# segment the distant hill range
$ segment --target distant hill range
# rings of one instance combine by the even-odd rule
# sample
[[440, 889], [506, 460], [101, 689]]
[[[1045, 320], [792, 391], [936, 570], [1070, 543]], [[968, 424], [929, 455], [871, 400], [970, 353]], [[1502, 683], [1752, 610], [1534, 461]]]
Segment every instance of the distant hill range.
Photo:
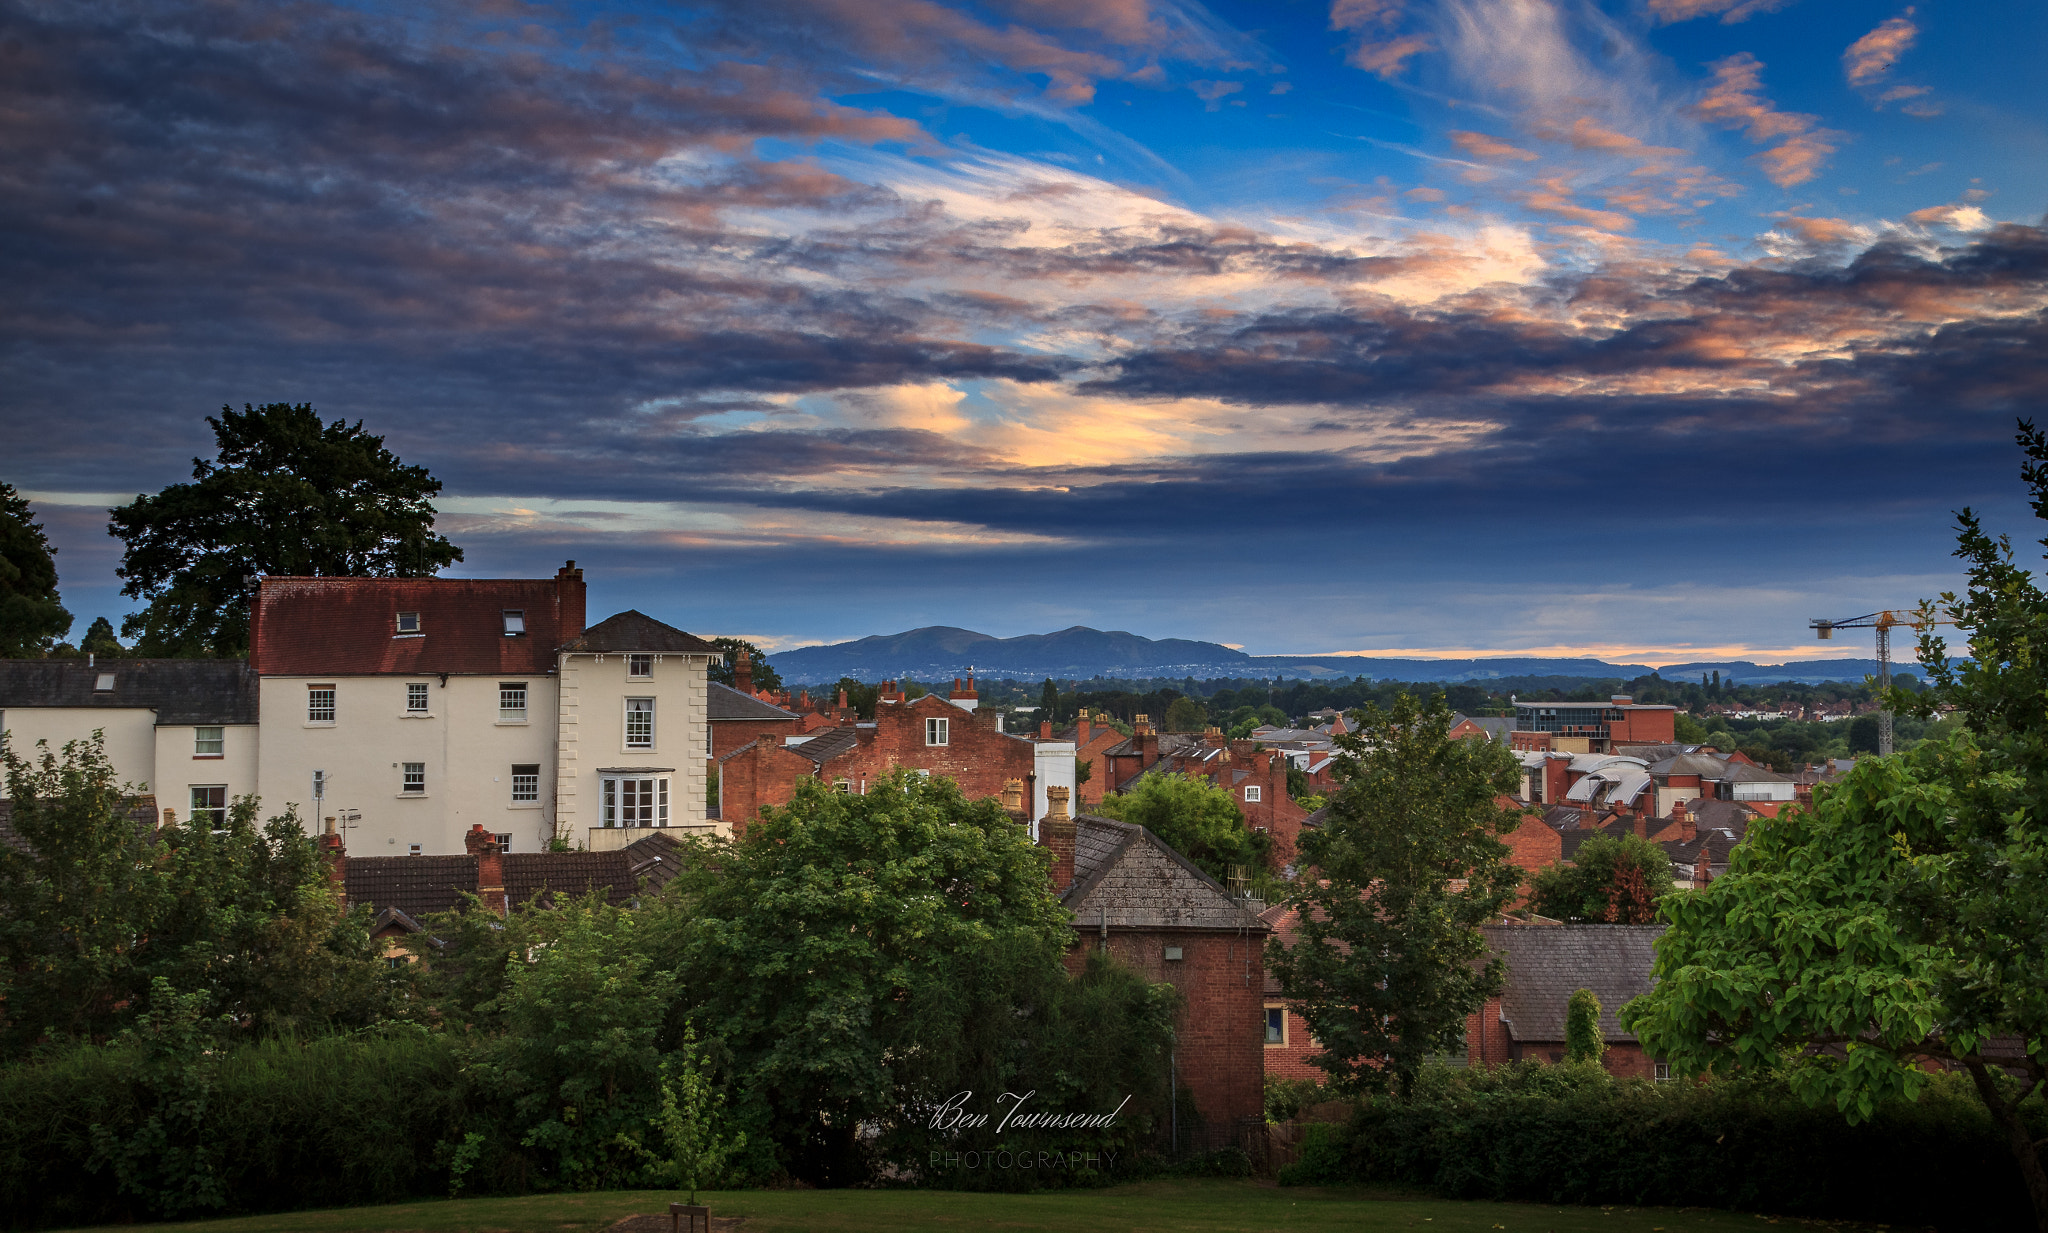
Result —
[[1828, 659], [1765, 666], [1745, 661], [1712, 661], [1652, 667], [1587, 659], [1512, 657], [1476, 659], [1423, 659], [1356, 656], [1253, 656], [1216, 643], [1178, 639], [1153, 640], [1124, 631], [1101, 631], [1079, 625], [1050, 634], [1000, 638], [957, 627], [934, 626], [825, 646], [806, 647], [769, 655], [769, 663], [792, 685], [826, 684], [847, 677], [869, 682], [891, 679], [944, 681], [973, 669], [986, 679], [1194, 678], [1255, 678], [1324, 679], [1359, 676], [1417, 682], [1483, 682], [1508, 678], [1631, 679], [1658, 671], [1668, 679], [1695, 678], [1718, 671], [1723, 679], [1746, 683], [1859, 681], [1878, 670], [1875, 659]]

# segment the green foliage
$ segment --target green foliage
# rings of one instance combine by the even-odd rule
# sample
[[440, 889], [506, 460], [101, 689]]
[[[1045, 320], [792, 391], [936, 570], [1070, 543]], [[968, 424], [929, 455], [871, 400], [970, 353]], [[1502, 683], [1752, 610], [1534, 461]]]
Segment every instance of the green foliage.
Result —
[[[2004, 1130], [2041, 1222], [2048, 1227], [2048, 1166], [2018, 1110], [2048, 1076], [2048, 828], [2040, 804], [2048, 794], [2048, 670], [2035, 651], [2048, 637], [2048, 599], [2002, 537], [1994, 541], [1965, 509], [1956, 553], [1969, 564], [1968, 592], [1942, 599], [1968, 640], [1970, 660], [1949, 661], [1943, 639], [1923, 634], [1920, 656], [1932, 683], [1926, 694], [1895, 690], [1891, 706], [1924, 717], [1940, 704], [1953, 705], [1962, 728], [1890, 759], [1864, 758], [1843, 782], [1817, 791], [1814, 807], [1760, 820], [1731, 858], [1731, 872], [1698, 895], [1675, 897], [1665, 909], [1673, 925], [1659, 944], [1655, 989], [1623, 1010], [1623, 1019], [1650, 1049], [1686, 1072], [1785, 1069], [1793, 1091], [1862, 1120], [1929, 1083], [1921, 1058], [1947, 1059], [1969, 1072], [1987, 1109]], [[2020, 435], [2036, 514], [2048, 519], [2048, 440], [2024, 423]]]
[[51, 547], [41, 525], [34, 518], [28, 501], [9, 484], [0, 483], [0, 658], [40, 657], [72, 626], [72, 615], [61, 606], [57, 589], [58, 577]]
[[1531, 877], [1531, 908], [1540, 915], [1566, 921], [1629, 924], [1648, 924], [1656, 920], [1657, 904], [1675, 888], [1670, 859], [1661, 846], [1630, 833], [1618, 835], [1597, 835], [1587, 839], [1578, 849], [1571, 864], [1554, 864]]
[[1491, 741], [1450, 740], [1451, 715], [1441, 695], [1425, 704], [1403, 693], [1389, 711], [1368, 704], [1356, 732], [1339, 738], [1346, 784], [1330, 803], [1326, 824], [1301, 836], [1301, 860], [1321, 873], [1299, 892], [1299, 941], [1291, 949], [1272, 943], [1267, 962], [1324, 1050], [1315, 1060], [1340, 1093], [1410, 1087], [1427, 1055], [1461, 1049], [1465, 1022], [1503, 984], [1503, 963], [1489, 953], [1479, 927], [1500, 914], [1522, 882], [1500, 837], [1516, 826], [1519, 812], [1496, 801], [1518, 787], [1521, 767], [1505, 747]]
[[[224, 1048], [206, 1043], [218, 1035], [174, 994], [131, 1033], [108, 1044], [67, 1046], [0, 1070], [0, 1224], [13, 1228], [116, 1224], [180, 1210], [191, 1215], [389, 1202], [446, 1191], [440, 1144], [462, 1140], [464, 1082], [450, 1038], [406, 1029], [304, 1040], [268, 1040]], [[500, 1155], [488, 1149], [474, 1154], [471, 1190], [499, 1181]]]
[[901, 773], [857, 796], [804, 784], [789, 807], [768, 810], [717, 857], [718, 873], [693, 888], [699, 899], [675, 963], [694, 1002], [689, 1018], [729, 1050], [754, 1160], [816, 1181], [855, 1180], [873, 1167], [858, 1131], [863, 1122], [900, 1130], [908, 1110], [975, 1070], [974, 1050], [995, 1050], [1013, 1029], [1001, 1022], [1056, 966], [1072, 930], [1050, 889], [1045, 855], [994, 801], [969, 802], [950, 780]]
[[406, 975], [385, 969], [367, 933], [367, 910], [345, 911], [295, 816], [288, 814], [257, 828], [254, 799], [237, 800], [219, 829], [190, 825], [154, 833], [130, 816], [131, 798], [117, 782], [97, 734], [92, 741], [67, 744], [61, 761], [46, 749], [32, 762], [0, 742], [19, 847], [0, 845], [0, 994], [6, 1009], [0, 1024], [0, 1057], [17, 1057], [37, 1043], [104, 1038], [145, 1016], [171, 1013], [155, 1002], [165, 992], [202, 997], [201, 1018], [230, 1021], [234, 1034], [253, 1035], [367, 1024], [395, 1011]]
[[501, 1018], [505, 1031], [480, 1043], [471, 1064], [484, 1091], [508, 1103], [521, 1146], [536, 1149], [541, 1184], [571, 1189], [594, 1189], [631, 1184], [643, 1177], [651, 1155], [642, 1139], [661, 1105], [664, 1057], [659, 1040], [676, 986], [676, 974], [654, 966], [638, 915], [591, 899], [547, 912], [526, 913], [524, 953], [508, 958], [503, 992], [492, 1007]]
[[1206, 708], [1197, 700], [1187, 697], [1181, 697], [1173, 700], [1165, 711], [1161, 731], [1180, 733], [1198, 733], [1208, 726], [1208, 714]]
[[1270, 846], [1269, 836], [1249, 830], [1231, 792], [1203, 777], [1156, 772], [1144, 775], [1129, 793], [1107, 795], [1095, 811], [1104, 816], [1144, 826], [1215, 879], [1227, 882], [1231, 865], [1263, 869]]
[[1305, 1109], [1327, 1098], [1324, 1086], [1314, 1079], [1286, 1079], [1268, 1073], [1264, 1079], [1264, 1107], [1265, 1119], [1268, 1124], [1277, 1124], [1293, 1120]]
[[1873, 754], [1878, 751], [1880, 729], [1878, 717], [1872, 713], [1855, 717], [1850, 722], [1848, 728], [1848, 747], [1851, 755]]
[[1059, 722], [1060, 698], [1058, 687], [1052, 679], [1048, 678], [1043, 682], [1038, 705], [1037, 719]]
[[750, 657], [750, 677], [754, 690], [779, 691], [782, 687], [782, 680], [778, 671], [769, 664], [766, 653], [757, 645], [736, 637], [724, 636], [711, 639], [713, 645], [726, 653], [725, 659], [713, 659], [709, 669], [709, 681], [735, 687], [738, 654], [744, 650]]
[[117, 658], [128, 654], [127, 649], [121, 645], [116, 636], [111, 623], [105, 616], [94, 618], [78, 648], [80, 652], [104, 658]]
[[1598, 1063], [1607, 1048], [1600, 1026], [1601, 1005], [1597, 996], [1589, 989], [1582, 988], [1575, 991], [1568, 1000], [1566, 1022], [1566, 1061]]
[[726, 1096], [714, 1087], [692, 1029], [686, 1029], [680, 1050], [663, 1066], [659, 1122], [667, 1152], [667, 1163], [673, 1167], [677, 1180], [689, 1190], [689, 1204], [696, 1204], [698, 1187], [719, 1182], [728, 1160], [747, 1145], [744, 1132], [729, 1137], [721, 1132]]
[[310, 404], [274, 403], [208, 418], [219, 447], [216, 461], [194, 460], [193, 479], [111, 510], [110, 533], [124, 542], [122, 594], [147, 601], [143, 611], [124, 619], [122, 633], [136, 640], [136, 654], [147, 656], [238, 656], [246, 653], [254, 575], [427, 577], [463, 557], [460, 549], [432, 531], [435, 511], [430, 501], [442, 486], [422, 467], [406, 466], [375, 436], [339, 420], [324, 425]]
[[[1887, 1105], [1871, 1120], [1852, 1125], [1836, 1110], [1809, 1107], [1777, 1080], [1656, 1083], [1615, 1077], [1593, 1065], [1523, 1063], [1487, 1069], [1427, 1068], [1408, 1101], [1374, 1099], [1345, 1127], [1309, 1127], [1298, 1164], [1281, 1170], [1282, 1185], [1396, 1184], [1425, 1187], [1448, 1198], [1575, 1204], [1696, 1206], [1951, 1229], [2026, 1228], [2027, 1195], [2013, 1177], [1983, 1177], [1982, 1162], [2002, 1150], [2000, 1133], [1959, 1076], [1936, 1076], [1915, 1102]], [[2036, 1102], [2026, 1111], [2035, 1134], [2048, 1133], [2048, 1113]]]

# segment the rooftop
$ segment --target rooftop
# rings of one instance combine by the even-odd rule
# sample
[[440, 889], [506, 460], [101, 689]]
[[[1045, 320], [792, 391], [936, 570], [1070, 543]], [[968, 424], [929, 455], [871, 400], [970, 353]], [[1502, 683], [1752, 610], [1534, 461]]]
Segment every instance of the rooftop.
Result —
[[258, 717], [258, 681], [245, 660], [157, 659], [100, 659], [95, 662], [80, 658], [0, 660], [0, 710], [14, 708], [151, 709], [158, 725], [209, 724], [255, 724]]
[[725, 652], [707, 641], [634, 610], [629, 609], [606, 619], [566, 642], [562, 650], [603, 653], [642, 652], [681, 654], [704, 654], [723, 657]]
[[541, 675], [554, 669], [556, 648], [583, 631], [583, 584], [580, 576], [544, 579], [363, 578], [359, 577], [265, 577], [259, 583], [253, 618], [251, 666], [265, 676], [429, 674]]

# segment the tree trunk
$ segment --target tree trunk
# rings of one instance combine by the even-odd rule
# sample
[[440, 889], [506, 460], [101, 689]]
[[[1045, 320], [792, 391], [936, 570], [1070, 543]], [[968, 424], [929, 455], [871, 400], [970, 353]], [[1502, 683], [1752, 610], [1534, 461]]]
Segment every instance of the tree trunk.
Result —
[[1962, 1062], [1971, 1075], [1983, 1102], [2007, 1137], [2009, 1147], [2017, 1162], [2035, 1212], [2038, 1231], [2048, 1233], [2048, 1172], [2020, 1114], [2017, 1101], [2007, 1102], [1998, 1093], [1987, 1063], [1975, 1058]]

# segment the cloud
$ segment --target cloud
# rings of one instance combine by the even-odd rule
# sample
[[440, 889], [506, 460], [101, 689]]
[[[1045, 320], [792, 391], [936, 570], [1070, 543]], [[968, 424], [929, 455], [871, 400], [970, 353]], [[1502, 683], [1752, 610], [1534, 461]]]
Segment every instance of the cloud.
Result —
[[1906, 215], [1908, 221], [1925, 226], [1942, 226], [1961, 231], [1980, 231], [1991, 225], [1991, 221], [1978, 206], [1970, 204], [1951, 204], [1912, 211]]
[[1773, 12], [1790, 4], [1793, 0], [1648, 0], [1647, 8], [1660, 24], [1669, 24], [1719, 14], [1723, 24], [1735, 24], [1761, 13]]
[[1761, 75], [1764, 65], [1749, 53], [1739, 53], [1712, 64], [1713, 82], [1692, 108], [1702, 118], [1725, 128], [1741, 130], [1752, 143], [1771, 147], [1756, 156], [1770, 181], [1782, 188], [1790, 188], [1815, 179], [1842, 135], [1820, 127], [1815, 116], [1780, 111], [1763, 95]]
[[1236, 81], [1213, 81], [1199, 80], [1190, 83], [1191, 90], [1206, 103], [1205, 110], [1213, 112], [1219, 110], [1224, 99], [1229, 95], [1241, 92], [1244, 88], [1244, 83]]
[[1860, 88], [1871, 86], [1882, 80], [1917, 39], [1918, 27], [1906, 16], [1890, 18], [1854, 42], [1844, 52], [1842, 58], [1847, 81], [1852, 86]]
[[1448, 134], [1454, 144], [1476, 158], [1495, 161], [1504, 160], [1535, 161], [1539, 158], [1537, 154], [1521, 149], [1482, 133], [1470, 131], [1453, 130]]
[[1430, 37], [1419, 33], [1396, 34], [1406, 15], [1405, 0], [1333, 0], [1330, 11], [1330, 30], [1351, 32], [1354, 36], [1346, 63], [1389, 80], [1401, 76], [1410, 59], [1434, 47]]

